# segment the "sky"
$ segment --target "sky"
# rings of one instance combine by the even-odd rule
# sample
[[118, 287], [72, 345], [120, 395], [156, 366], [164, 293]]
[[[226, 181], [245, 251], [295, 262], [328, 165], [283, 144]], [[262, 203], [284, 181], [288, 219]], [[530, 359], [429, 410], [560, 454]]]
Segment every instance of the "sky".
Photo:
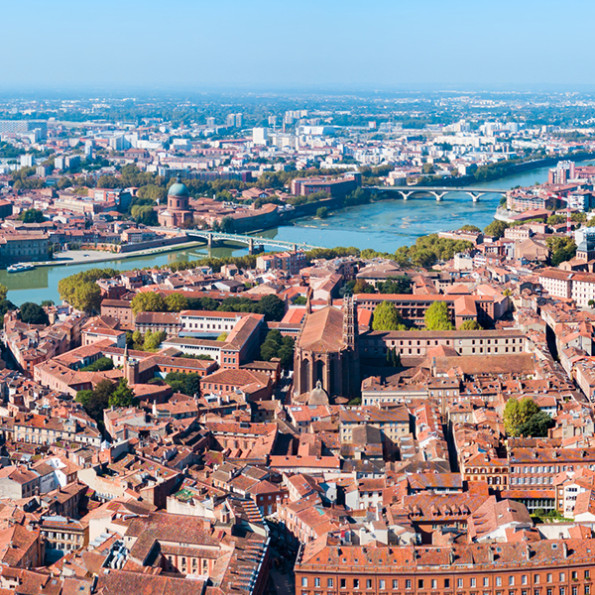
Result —
[[47, 89], [161, 90], [306, 89], [364, 89], [377, 90], [464, 87], [479, 89], [494, 87], [559, 86], [571, 88], [595, 86], [594, 33], [595, 2], [588, 0], [273, 0], [36, 0], [22, 1], [0, 0], [0, 91]]

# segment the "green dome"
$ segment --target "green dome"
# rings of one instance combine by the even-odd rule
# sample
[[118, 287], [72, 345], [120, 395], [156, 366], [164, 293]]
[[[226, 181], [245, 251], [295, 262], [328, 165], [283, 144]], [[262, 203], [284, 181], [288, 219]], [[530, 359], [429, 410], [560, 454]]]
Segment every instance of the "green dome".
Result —
[[168, 191], [168, 196], [189, 197], [189, 191], [185, 184], [181, 183], [178, 179], [175, 183], [171, 185]]

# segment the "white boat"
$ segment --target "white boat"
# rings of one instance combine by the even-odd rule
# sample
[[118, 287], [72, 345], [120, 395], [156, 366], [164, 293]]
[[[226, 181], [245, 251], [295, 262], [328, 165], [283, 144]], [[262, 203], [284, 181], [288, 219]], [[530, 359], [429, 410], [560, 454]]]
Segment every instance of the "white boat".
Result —
[[35, 268], [35, 265], [31, 263], [18, 263], [7, 267], [7, 273], [12, 273], [21, 272], [33, 269]]

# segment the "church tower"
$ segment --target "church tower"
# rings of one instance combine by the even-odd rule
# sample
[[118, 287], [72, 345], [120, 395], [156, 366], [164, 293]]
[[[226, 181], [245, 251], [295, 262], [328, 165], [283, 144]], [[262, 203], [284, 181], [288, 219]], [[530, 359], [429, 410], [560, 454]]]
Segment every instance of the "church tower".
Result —
[[343, 304], [343, 343], [348, 348], [355, 351], [356, 347], [357, 325], [357, 310], [355, 304], [354, 296], [345, 296]]

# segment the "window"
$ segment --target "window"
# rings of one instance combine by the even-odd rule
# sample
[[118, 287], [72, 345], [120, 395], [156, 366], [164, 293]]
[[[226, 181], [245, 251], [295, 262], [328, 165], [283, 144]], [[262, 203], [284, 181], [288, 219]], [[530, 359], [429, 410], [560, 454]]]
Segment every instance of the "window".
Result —
[[353, 587], [355, 588], [359, 588], [360, 584], [359, 586], [359, 579], [354, 579], [353, 582]]
[[320, 579], [319, 577], [315, 577], [314, 582], [314, 586], [316, 587], [320, 587]]
[[509, 576], [508, 578], [508, 582], [509, 586], [514, 586], [515, 581], [514, 580], [514, 576]]
[[551, 583], [553, 579], [553, 575], [550, 573], [548, 573], [546, 579], [548, 583]]
[[474, 577], [473, 576], [470, 580], [470, 586], [474, 588], [475, 586], [476, 588], [476, 578]]
[[559, 577], [560, 582], [566, 581], [565, 580], [565, 574], [564, 572], [560, 572]]
[[397, 579], [393, 579], [392, 584], [392, 589], [394, 590], [398, 589], [398, 581]]
[[383, 579], [379, 579], [379, 589], [385, 589], [385, 580]]
[[407, 578], [405, 588], [407, 589], [411, 589], [411, 581], [412, 580], [408, 579]]
[[502, 578], [501, 576], [497, 576], [495, 580], [496, 580], [496, 586], [502, 586]]
[[457, 581], [457, 588], [463, 588], [463, 580], [462, 578], [458, 578]]
[[301, 586], [303, 587], [307, 587], [308, 585], [308, 581], [307, 577], [302, 577], [301, 582]]
[[450, 579], [446, 578], [445, 580], [444, 578], [444, 586], [446, 589], [450, 588]]
[[527, 575], [522, 575], [521, 581], [522, 585], [526, 585], [528, 581], [527, 580]]
[[346, 579], [342, 578], [341, 580], [340, 578], [340, 588], [344, 589], [345, 587], [346, 589]]
[[367, 579], [366, 582], [366, 589], [371, 589], [372, 587], [372, 581], [371, 579]]
[[327, 581], [327, 587], [332, 588], [334, 586], [334, 582], [332, 578], [328, 578]]
[[431, 582], [431, 587], [432, 589], [436, 589], [437, 587], [437, 581], [436, 579], [432, 579]]
[[424, 587], [424, 580], [422, 579], [418, 579], [418, 589], [423, 589]]

